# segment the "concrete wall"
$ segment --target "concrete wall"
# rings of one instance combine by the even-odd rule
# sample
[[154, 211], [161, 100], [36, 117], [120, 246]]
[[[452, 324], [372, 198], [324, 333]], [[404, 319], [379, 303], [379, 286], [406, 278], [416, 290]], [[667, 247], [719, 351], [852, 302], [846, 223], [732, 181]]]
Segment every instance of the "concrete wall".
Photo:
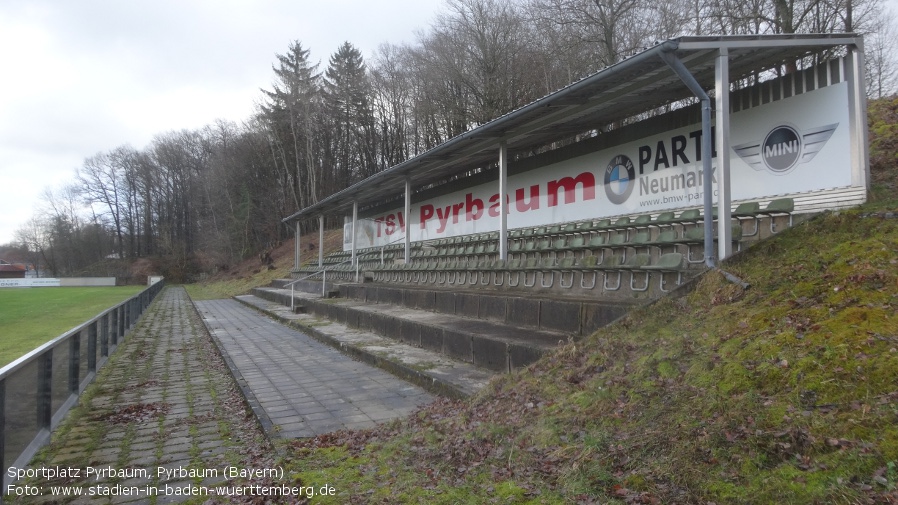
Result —
[[67, 287], [72, 287], [77, 286], [81, 287], [104, 286], [116, 286], [116, 277], [75, 277], [73, 278], [60, 278], [60, 286]]

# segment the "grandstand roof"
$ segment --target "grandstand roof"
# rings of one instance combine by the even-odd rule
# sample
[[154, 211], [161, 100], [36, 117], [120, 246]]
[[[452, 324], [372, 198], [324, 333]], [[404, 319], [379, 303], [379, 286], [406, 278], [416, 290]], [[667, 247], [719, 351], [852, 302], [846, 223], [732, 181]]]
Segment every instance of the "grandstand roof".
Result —
[[285, 222], [326, 214], [347, 211], [355, 201], [363, 205], [401, 197], [408, 178], [413, 188], [440, 182], [455, 174], [490, 165], [498, 160], [499, 143], [505, 141], [509, 154], [528, 152], [553, 142], [570, 138], [694, 96], [659, 55], [663, 53], [675, 54], [705, 90], [715, 87], [715, 60], [723, 49], [728, 53], [731, 82], [791, 63], [805, 57], [841, 47], [861, 45], [861, 37], [854, 34], [793, 34], [777, 35], [682, 37], [665, 41], [481, 126], [455, 137], [426, 152], [359, 182], [285, 218]]

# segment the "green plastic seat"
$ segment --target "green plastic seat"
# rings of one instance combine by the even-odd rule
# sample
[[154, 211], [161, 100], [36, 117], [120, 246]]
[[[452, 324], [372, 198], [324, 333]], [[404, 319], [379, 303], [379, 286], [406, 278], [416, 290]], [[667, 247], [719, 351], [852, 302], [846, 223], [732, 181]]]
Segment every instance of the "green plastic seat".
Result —
[[747, 202], [738, 205], [731, 214], [732, 217], [755, 217], [760, 210], [759, 202]]

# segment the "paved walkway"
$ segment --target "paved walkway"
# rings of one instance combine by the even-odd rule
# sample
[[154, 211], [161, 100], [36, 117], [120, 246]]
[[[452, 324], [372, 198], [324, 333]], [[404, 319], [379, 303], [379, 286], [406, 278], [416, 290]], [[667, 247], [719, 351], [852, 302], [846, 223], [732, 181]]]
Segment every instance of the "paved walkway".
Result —
[[[271, 466], [274, 450], [247, 411], [241, 394], [192, 305], [184, 289], [171, 287], [164, 289], [100, 371], [98, 377], [82, 396], [79, 404], [53, 434], [51, 444], [32, 461], [28, 468], [39, 473], [18, 483], [39, 490], [40, 496], [4, 496], [4, 502], [23, 503], [172, 503], [187, 500], [174, 489], [240, 483], [224, 475], [224, 469], [229, 465], [239, 468]], [[217, 475], [198, 477], [198, 471], [208, 474], [217, 469]]]
[[[376, 369], [354, 361], [233, 301], [199, 302], [209, 325], [230, 354], [230, 363], [239, 365], [240, 389], [183, 288], [169, 287], [163, 291], [101, 369], [97, 378], [52, 436], [51, 442], [26, 468], [32, 475], [17, 482], [20, 497], [8, 492], [2, 503], [158, 503], [239, 501], [227, 493], [241, 486], [296, 486], [293, 476], [277, 474], [274, 449], [247, 408], [241, 388], [250, 394], [251, 405], [267, 422], [272, 433], [282, 437], [307, 436], [329, 430], [362, 427], [405, 414], [433, 397]], [[261, 499], [257, 488], [243, 488], [242, 502]], [[261, 478], [246, 475], [246, 469], [274, 470]]]
[[233, 300], [195, 302], [208, 329], [226, 354], [244, 392], [266, 431], [276, 436], [288, 438], [307, 437], [340, 429], [355, 429], [371, 427], [379, 422], [404, 416], [435, 399], [432, 395], [377, 368], [358, 362], [298, 331], [283, 325]]

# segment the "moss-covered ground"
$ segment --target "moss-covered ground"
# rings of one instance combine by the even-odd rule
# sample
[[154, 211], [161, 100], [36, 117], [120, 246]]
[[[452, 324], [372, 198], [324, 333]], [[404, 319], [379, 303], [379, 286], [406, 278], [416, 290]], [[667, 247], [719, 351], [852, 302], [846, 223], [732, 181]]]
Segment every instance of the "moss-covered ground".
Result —
[[330, 503], [880, 503], [898, 500], [898, 255], [898, 217], [864, 208], [823, 215], [750, 249], [725, 265], [727, 270], [750, 283], [748, 290], [730, 283], [717, 273], [709, 273], [685, 296], [664, 299], [518, 373], [504, 377], [471, 402], [438, 402], [411, 418], [376, 431], [337, 434], [288, 446], [283, 462], [307, 482], [327, 482], [342, 492]]

